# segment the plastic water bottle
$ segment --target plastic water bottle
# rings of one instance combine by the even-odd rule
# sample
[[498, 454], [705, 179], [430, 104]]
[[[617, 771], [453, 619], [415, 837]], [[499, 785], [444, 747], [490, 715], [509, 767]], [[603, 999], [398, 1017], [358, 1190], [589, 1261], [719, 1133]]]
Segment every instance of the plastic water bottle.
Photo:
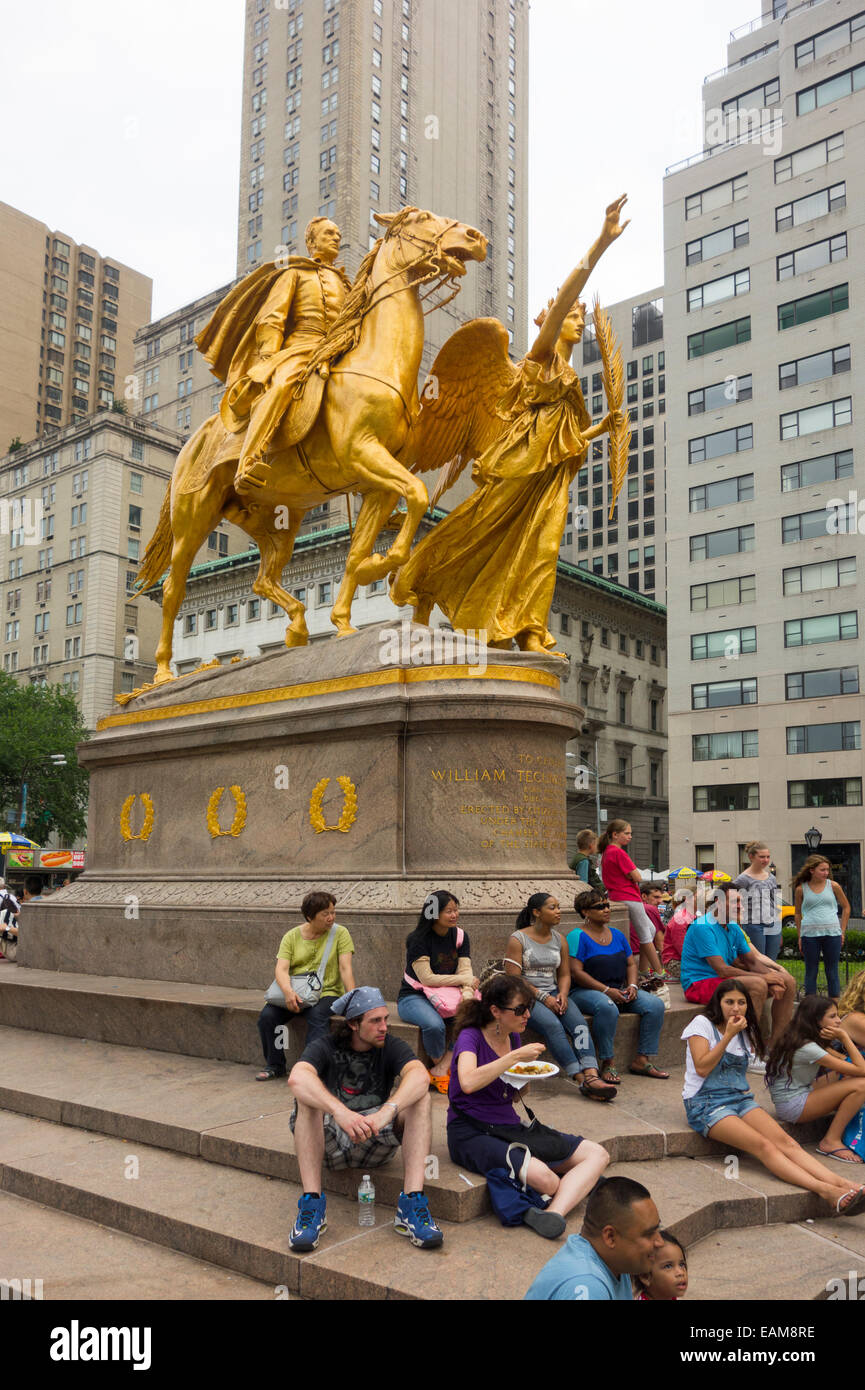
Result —
[[375, 1189], [369, 1175], [364, 1175], [358, 1190], [359, 1216], [359, 1227], [371, 1227], [375, 1225]]

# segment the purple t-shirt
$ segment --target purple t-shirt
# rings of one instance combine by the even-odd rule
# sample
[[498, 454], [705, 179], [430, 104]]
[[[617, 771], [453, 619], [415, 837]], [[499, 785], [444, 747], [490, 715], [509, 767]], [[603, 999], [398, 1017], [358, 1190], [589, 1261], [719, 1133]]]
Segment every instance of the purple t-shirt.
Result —
[[[462, 1052], [474, 1052], [479, 1067], [499, 1059], [478, 1028], [466, 1028], [459, 1034], [453, 1053], [448, 1094], [451, 1102], [447, 1117], [449, 1123], [460, 1115], [466, 1115], [482, 1123], [499, 1124], [516, 1124], [520, 1122], [513, 1105], [513, 1100], [519, 1092], [500, 1077], [479, 1091], [467, 1094], [461, 1089], [458, 1073], [458, 1058]], [[511, 1048], [522, 1046], [519, 1035], [510, 1034]]]

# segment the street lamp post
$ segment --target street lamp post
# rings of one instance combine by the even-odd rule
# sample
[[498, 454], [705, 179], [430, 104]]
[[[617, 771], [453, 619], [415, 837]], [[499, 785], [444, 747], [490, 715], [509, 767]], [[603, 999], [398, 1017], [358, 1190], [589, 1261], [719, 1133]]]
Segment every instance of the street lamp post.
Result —
[[805, 832], [804, 837], [809, 853], [813, 854], [818, 850], [823, 838], [822, 834], [818, 828], [812, 826], [809, 830]]

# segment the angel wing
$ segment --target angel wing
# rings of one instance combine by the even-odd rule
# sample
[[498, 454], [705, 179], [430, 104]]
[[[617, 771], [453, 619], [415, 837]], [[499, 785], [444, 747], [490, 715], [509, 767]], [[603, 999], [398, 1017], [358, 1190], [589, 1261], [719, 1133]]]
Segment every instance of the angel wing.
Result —
[[432, 504], [456, 482], [467, 462], [479, 456], [494, 440], [500, 427], [496, 409], [497, 403], [512, 385], [516, 371], [508, 356], [508, 332], [497, 319], [481, 318], [472, 321], [457, 330], [445, 343], [437, 355], [427, 382], [421, 393], [421, 406], [414, 437], [412, 472], [442, 471], [432, 498]]

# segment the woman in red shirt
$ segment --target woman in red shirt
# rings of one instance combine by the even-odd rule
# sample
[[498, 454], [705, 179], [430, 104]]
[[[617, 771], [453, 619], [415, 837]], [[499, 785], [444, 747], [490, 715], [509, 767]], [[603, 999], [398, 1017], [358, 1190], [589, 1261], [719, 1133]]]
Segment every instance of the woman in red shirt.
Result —
[[644, 907], [639, 886], [642, 881], [640, 873], [625, 850], [632, 838], [631, 824], [622, 819], [614, 819], [609, 824], [599, 843], [601, 855], [601, 876], [611, 901], [626, 903], [631, 927], [636, 934], [640, 944], [640, 965], [651, 981], [662, 981], [666, 979], [654, 943], [655, 928]]

